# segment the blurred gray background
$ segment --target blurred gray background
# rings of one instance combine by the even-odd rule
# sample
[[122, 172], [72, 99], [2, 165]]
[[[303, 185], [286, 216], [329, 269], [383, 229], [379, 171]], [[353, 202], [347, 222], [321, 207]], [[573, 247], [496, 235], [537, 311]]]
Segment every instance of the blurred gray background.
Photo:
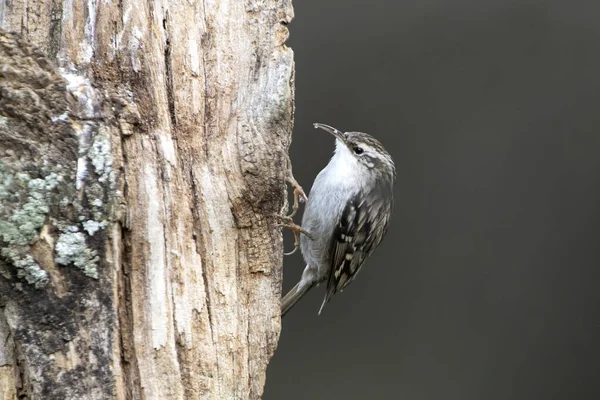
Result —
[[[316, 316], [325, 291], [317, 287], [285, 317], [278, 349], [269, 367], [264, 399], [404, 399], [417, 400], [600, 399], [600, 278], [600, 1], [462, 0], [295, 0], [296, 18], [289, 27], [296, 61], [296, 122], [291, 152], [295, 174], [306, 190], [332, 155], [333, 137], [312, 128], [312, 122], [323, 122], [344, 130], [367, 131], [380, 139], [395, 159], [398, 172], [394, 216], [388, 235], [350, 288], [335, 296], [320, 316]], [[300, 254], [285, 258], [285, 292], [295, 284], [304, 266]]]

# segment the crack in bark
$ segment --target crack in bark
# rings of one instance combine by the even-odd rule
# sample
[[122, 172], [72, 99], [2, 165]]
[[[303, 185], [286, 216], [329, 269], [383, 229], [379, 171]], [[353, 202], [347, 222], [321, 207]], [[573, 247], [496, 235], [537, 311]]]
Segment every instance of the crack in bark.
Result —
[[[212, 308], [209, 283], [208, 278], [206, 260], [202, 259], [201, 271], [203, 283], [205, 291], [206, 301], [206, 306], [209, 322], [209, 328], [211, 340], [213, 347], [216, 345], [214, 334], [214, 319], [212, 313]], [[200, 226], [201, 222], [197, 210], [200, 206], [199, 202], [198, 191], [194, 175], [193, 170], [189, 169], [189, 176], [192, 198], [194, 209], [192, 210], [192, 214], [194, 221], [194, 227], [199, 227], [198, 232], [203, 232]], [[200, 251], [198, 241], [201, 240], [194, 231], [194, 245], [197, 253], [201, 256], [207, 253]], [[216, 354], [216, 363], [217, 375], [219, 370], [218, 357], [218, 351]]]
[[164, 51], [164, 57], [166, 81], [166, 87], [167, 99], [171, 124], [173, 129], [177, 124], [176, 114], [175, 107], [175, 102], [173, 90], [174, 85], [173, 78], [172, 68], [171, 49], [170, 37], [169, 32], [169, 14], [167, 10], [163, 19], [163, 28], [165, 32], [166, 38], [165, 46]]
[[[200, 225], [200, 219], [197, 210], [199, 204], [198, 193], [198, 189], [194, 179], [193, 170], [189, 169], [188, 177], [190, 181], [190, 185], [192, 197], [192, 203], [194, 206], [191, 211], [194, 221], [194, 228]], [[200, 251], [198, 242], [199, 238], [194, 229], [193, 234], [193, 239], [195, 250], [198, 255], [202, 255], [201, 251]]]
[[[177, 363], [180, 375], [183, 385], [184, 394], [188, 397], [192, 397], [189, 392], [190, 392], [189, 376], [184, 369], [185, 361], [183, 351], [184, 353], [186, 345], [181, 343], [181, 336], [184, 334], [178, 334], [177, 329], [177, 315], [174, 310], [173, 319], [173, 329], [175, 340], [175, 352], [177, 360]], [[171, 298], [174, 305], [176, 301], [174, 297], [174, 293], [171, 293]]]
[[206, 28], [206, 32], [203, 33], [201, 42], [202, 48], [202, 68], [204, 91], [205, 96], [204, 103], [203, 133], [204, 140], [202, 142], [202, 143], [205, 154], [205, 158], [208, 163], [209, 159], [208, 142], [209, 141], [205, 139], [208, 138], [209, 123], [210, 107], [208, 100], [208, 89], [207, 62], [206, 55], [205, 42], [209, 43], [209, 40], [205, 41], [204, 38], [209, 37], [208, 21], [207, 17], [206, 0], [202, 0], [202, 8], [204, 20], [204, 24]]
[[[214, 348], [216, 344], [214, 334], [214, 319], [213, 315], [208, 274], [207, 267], [207, 260], [202, 258], [201, 272], [205, 294], [207, 314], [208, 313], [210, 337]], [[197, 210], [200, 206], [199, 202], [198, 191], [193, 170], [190, 169], [188, 174], [190, 181], [191, 190], [192, 194], [194, 209], [192, 213], [194, 220], [194, 227], [199, 227], [198, 231], [203, 232], [200, 226], [201, 222]], [[198, 241], [202, 240], [195, 234], [194, 241], [196, 252], [200, 255], [208, 253], [200, 251], [198, 251]], [[216, 360], [215, 365], [218, 376], [219, 374], [219, 369], [218, 352], [215, 353]]]
[[[120, 275], [118, 281], [120, 297], [122, 296], [123, 302], [119, 308], [118, 316], [120, 327], [119, 338], [120, 336], [120, 357], [121, 367], [124, 373], [124, 378], [126, 391], [128, 398], [136, 398], [132, 392], [137, 388], [136, 381], [139, 381], [139, 369], [135, 353], [133, 339], [133, 319], [131, 318], [132, 312], [130, 275], [126, 268], [131, 265], [126, 261], [122, 259]], [[125, 238], [125, 234], [123, 234], [123, 241], [125, 248], [127, 246]], [[128, 250], [124, 250], [124, 254], [128, 254]]]
[[[130, 279], [131, 275], [131, 243], [130, 238], [131, 234], [128, 228], [121, 225], [121, 234], [122, 252], [120, 258], [121, 263], [117, 281], [119, 297], [119, 306], [117, 310], [117, 314], [120, 328], [119, 336], [120, 342], [120, 361], [123, 371], [127, 399], [140, 398], [139, 385], [135, 383], [140, 381], [140, 372], [135, 350], [135, 346], [133, 338], [133, 324], [132, 291]], [[127, 139], [121, 141], [123, 160], [123, 164], [127, 165], [127, 153], [125, 144]], [[129, 196], [129, 186], [127, 182], [127, 175], [125, 174], [124, 178], [123, 189], [124, 199]], [[126, 216], [127, 222], [130, 216]]]
[[[208, 278], [205, 264], [202, 267], [202, 277], [206, 295], [206, 303], [208, 316], [210, 324], [210, 330], [211, 340], [214, 347], [216, 344], [214, 337], [213, 327], [215, 326], [213, 322], [214, 322], [212, 314], [211, 298], [208, 283]], [[217, 360], [216, 364], [217, 372], [219, 367], [218, 362], [218, 352], [217, 355]]]
[[[12, 333], [8, 332], [4, 341], [3, 347], [6, 347], [7, 346], [9, 341], [11, 337], [11, 334]], [[1, 364], [0, 366], [2, 366]]]
[[17, 371], [19, 376], [19, 381], [16, 383], [21, 385], [16, 388], [17, 398], [21, 400], [28, 400], [30, 397], [28, 388], [30, 387], [28, 374], [26, 372], [27, 368], [27, 364], [25, 362], [24, 356], [20, 347], [16, 342], [14, 348], [14, 353], [15, 367]]

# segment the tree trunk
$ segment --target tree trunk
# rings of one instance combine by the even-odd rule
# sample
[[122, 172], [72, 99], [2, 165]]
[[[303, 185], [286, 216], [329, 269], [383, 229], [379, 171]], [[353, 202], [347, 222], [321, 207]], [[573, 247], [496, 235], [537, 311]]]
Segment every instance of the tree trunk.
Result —
[[291, 0], [147, 0], [0, 0], [0, 25], [16, 34], [0, 33], [0, 394], [6, 399], [257, 399], [262, 395], [267, 364], [277, 345], [280, 329], [282, 238], [275, 216], [286, 206], [285, 183], [293, 118], [293, 53], [284, 45], [288, 35], [286, 26], [293, 16]]

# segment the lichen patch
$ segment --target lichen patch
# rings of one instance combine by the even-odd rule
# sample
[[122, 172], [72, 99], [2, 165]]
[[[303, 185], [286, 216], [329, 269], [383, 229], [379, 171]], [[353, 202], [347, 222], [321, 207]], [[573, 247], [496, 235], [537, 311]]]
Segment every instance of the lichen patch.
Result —
[[65, 232], [60, 235], [55, 245], [56, 259], [56, 263], [63, 265], [73, 265], [83, 271], [84, 275], [97, 279], [98, 273], [97, 266], [99, 259], [96, 251], [89, 248], [86, 242], [86, 237], [83, 233], [76, 231], [78, 227], [72, 226]]

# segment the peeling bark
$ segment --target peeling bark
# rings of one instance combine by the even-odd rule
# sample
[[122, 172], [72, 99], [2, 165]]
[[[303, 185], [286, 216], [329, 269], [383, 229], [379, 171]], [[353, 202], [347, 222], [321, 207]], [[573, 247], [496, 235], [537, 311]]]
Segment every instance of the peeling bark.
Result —
[[125, 0], [120, 2], [39, 0], [0, 0], [1, 27], [19, 34], [0, 33], [0, 337], [0, 392], [5, 398], [58, 399], [257, 399], [262, 395], [267, 364], [275, 349], [280, 330], [282, 239], [275, 217], [285, 205], [285, 181], [293, 116], [293, 53], [284, 45], [293, 12], [290, 1], [155, 1]]

